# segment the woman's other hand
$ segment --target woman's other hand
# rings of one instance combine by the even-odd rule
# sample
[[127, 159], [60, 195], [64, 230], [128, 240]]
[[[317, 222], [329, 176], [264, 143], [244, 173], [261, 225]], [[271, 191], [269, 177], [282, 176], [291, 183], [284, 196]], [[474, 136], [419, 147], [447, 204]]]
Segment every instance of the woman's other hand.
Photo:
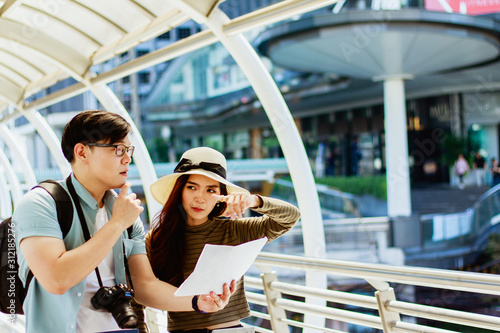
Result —
[[228, 303], [231, 296], [236, 290], [236, 282], [234, 279], [229, 286], [226, 282], [223, 286], [223, 294], [217, 294], [213, 292], [207, 295], [200, 295], [197, 301], [198, 309], [204, 312], [208, 313], [212, 312], [216, 312], [223, 309]]

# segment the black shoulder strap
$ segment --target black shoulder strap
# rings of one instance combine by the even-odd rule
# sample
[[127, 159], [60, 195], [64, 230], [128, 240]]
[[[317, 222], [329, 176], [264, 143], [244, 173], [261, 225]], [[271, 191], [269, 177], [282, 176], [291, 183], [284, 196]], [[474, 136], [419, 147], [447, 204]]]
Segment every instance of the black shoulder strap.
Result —
[[[45, 180], [36, 185], [32, 189], [39, 187], [45, 189], [52, 197], [55, 200], [58, 221], [62, 232], [63, 238], [68, 234], [72, 224], [73, 216], [73, 209], [72, 202], [71, 198], [67, 192], [58, 182], [51, 180]], [[27, 277], [25, 287], [27, 289], [33, 277], [32, 271], [30, 270]]]
[[67, 191], [57, 182], [52, 180], [46, 180], [33, 187], [35, 188], [39, 187], [44, 189], [51, 195], [54, 200], [56, 204], [57, 216], [60, 227], [62, 232], [63, 238], [67, 235], [71, 227], [73, 218], [73, 207], [71, 198]]

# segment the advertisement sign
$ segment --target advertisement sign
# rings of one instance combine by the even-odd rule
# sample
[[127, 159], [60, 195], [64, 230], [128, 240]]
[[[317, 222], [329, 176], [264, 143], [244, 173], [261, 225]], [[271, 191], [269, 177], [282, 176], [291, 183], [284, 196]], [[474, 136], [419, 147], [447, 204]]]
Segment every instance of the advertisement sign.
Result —
[[456, 13], [460, 13], [470, 15], [479, 15], [491, 13], [500, 12], [500, 0], [425, 0], [425, 9], [432, 11], [443, 11]]

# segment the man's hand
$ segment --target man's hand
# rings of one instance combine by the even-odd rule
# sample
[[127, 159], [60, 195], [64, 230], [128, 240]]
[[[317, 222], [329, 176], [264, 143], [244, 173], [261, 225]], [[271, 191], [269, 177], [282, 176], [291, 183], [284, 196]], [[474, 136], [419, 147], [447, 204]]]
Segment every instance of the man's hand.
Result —
[[140, 204], [141, 202], [137, 197], [135, 193], [128, 194], [128, 191], [133, 184], [127, 182], [122, 186], [119, 194], [113, 206], [113, 212], [112, 219], [120, 223], [125, 229], [132, 225], [137, 219], [144, 209]]
[[197, 303], [199, 310], [209, 313], [210, 312], [216, 312], [223, 309], [228, 303], [231, 295], [235, 292], [236, 288], [236, 283], [234, 279], [229, 287], [227, 283], [223, 285], [223, 294], [216, 295], [213, 291], [208, 295], [200, 295], [198, 298], [198, 303]]

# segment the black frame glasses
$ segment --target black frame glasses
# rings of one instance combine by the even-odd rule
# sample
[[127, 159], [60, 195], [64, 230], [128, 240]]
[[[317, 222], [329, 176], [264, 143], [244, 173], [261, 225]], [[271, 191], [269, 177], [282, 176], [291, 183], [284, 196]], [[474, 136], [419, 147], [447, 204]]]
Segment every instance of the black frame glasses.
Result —
[[93, 143], [85, 143], [85, 145], [89, 146], [104, 147], [115, 148], [115, 155], [121, 157], [126, 153], [131, 157], [132, 157], [135, 150], [135, 146], [128, 146], [128, 147], [122, 144], [113, 144]]

